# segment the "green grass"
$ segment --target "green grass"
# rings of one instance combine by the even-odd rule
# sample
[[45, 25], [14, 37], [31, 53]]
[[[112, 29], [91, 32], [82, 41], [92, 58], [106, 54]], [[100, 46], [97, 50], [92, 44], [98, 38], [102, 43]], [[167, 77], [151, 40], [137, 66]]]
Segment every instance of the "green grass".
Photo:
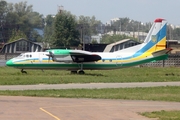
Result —
[[17, 85], [38, 84], [56, 84], [77, 83], [112, 83], [133, 82], [157, 82], [176, 81], [180, 81], [179, 76], [180, 78], [180, 69], [178, 68], [173, 67], [167, 68], [147, 68], [149, 67], [142, 68], [134, 67], [121, 69], [113, 70], [99, 70], [91, 71], [87, 70], [85, 75], [71, 74], [70, 75], [70, 71], [56, 70], [45, 70], [44, 72], [40, 70], [27, 70], [28, 74], [22, 74], [19, 69], [12, 68], [6, 67], [0, 67], [0, 85]]
[[160, 111], [148, 112], [140, 113], [140, 114], [147, 117], [152, 118], [158, 118], [158, 120], [179, 120], [180, 118], [180, 111], [165, 111], [164, 110]]
[[166, 87], [159, 87], [141, 88], [118, 88], [100, 89], [71, 89], [63, 90], [65, 89], [59, 90], [26, 90], [20, 91], [22, 90], [16, 91], [8, 91], [10, 90], [4, 91], [0, 91], [0, 95], [4, 95], [21, 96], [31, 96], [50, 97], [54, 97], [73, 98], [87, 98], [106, 99], [119, 99], [138, 100], [144, 100], [163, 101], [167, 101], [180, 102], [180, 95], [179, 97], [180, 91], [180, 87], [174, 86], [168, 86]]

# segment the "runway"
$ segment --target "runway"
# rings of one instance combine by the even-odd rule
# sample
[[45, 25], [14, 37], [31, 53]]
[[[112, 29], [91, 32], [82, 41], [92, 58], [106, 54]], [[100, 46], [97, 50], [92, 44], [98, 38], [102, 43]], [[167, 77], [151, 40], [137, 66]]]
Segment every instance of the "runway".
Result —
[[135, 82], [133, 83], [94, 83], [78, 84], [47, 84], [31, 85], [0, 85], [0, 90], [34, 90], [51, 89], [93, 89], [110, 88], [125, 88], [142, 87], [150, 87], [167, 86], [180, 86], [180, 82]]
[[[167, 110], [165, 111], [172, 110], [180, 110], [180, 102], [170, 102], [152, 101], [130, 100], [120, 100], [98, 99], [90, 99], [60, 98], [34, 97], [12, 96], [0, 96], [0, 107], [1, 105], [0, 114], [0, 119], [7, 120], [25, 120], [23, 119], [30, 120], [153, 120], [140, 115], [139, 113], [148, 111], [150, 112], [154, 111]], [[85, 88], [90, 89], [97, 88], [95, 89], [106, 88], [119, 88], [146, 87], [169, 86], [180, 86], [180, 82], [146, 82], [144, 83], [99, 83], [77, 84], [68, 84], [46, 85], [43, 84], [39, 85], [16, 85], [0, 86], [0, 90], [30, 90], [51, 89], [78, 89]]]
[[71, 98], [73, 99], [65, 98], [48, 98], [32, 97], [10, 96], [1, 96], [0, 99], [0, 107], [1, 105], [0, 114], [0, 119], [5, 120], [60, 120], [153, 120], [140, 115], [139, 116], [139, 112], [151, 111], [170, 110], [180, 110], [180, 103], [178, 102], [164, 102], [150, 101], [128, 100], [115, 100], [93, 99], [77, 99]]

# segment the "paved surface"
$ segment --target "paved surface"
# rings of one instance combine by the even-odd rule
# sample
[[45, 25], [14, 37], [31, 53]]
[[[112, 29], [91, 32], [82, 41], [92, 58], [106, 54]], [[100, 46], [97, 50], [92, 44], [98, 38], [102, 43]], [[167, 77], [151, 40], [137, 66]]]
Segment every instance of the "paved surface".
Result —
[[0, 60], [0, 66], [6, 66], [6, 60]]
[[49, 89], [76, 89], [80, 88], [78, 89], [85, 88], [89, 89], [98, 88], [96, 89], [105, 88], [124, 88], [141, 87], [149, 87], [166, 86], [180, 86], [180, 82], [138, 82], [136, 83], [97, 83], [81, 84], [55, 84], [51, 85], [47, 84], [34, 85], [5, 85], [1, 86], [0, 84], [0, 90], [32, 90]]
[[0, 107], [1, 105], [0, 114], [0, 119], [3, 120], [153, 120], [142, 116], [138, 114], [140, 112], [160, 110], [180, 110], [180, 103], [174, 102], [163, 102], [147, 101], [143, 101], [121, 100], [112, 100], [90, 99], [78, 99], [56, 98], [49, 98], [29, 97], [25, 97], [5, 96], [0, 96]]
[[[172, 110], [180, 110], [180, 103], [176, 102], [165, 102], [149, 101], [115, 100], [91, 99], [79, 99], [57, 98], [50, 98], [30, 97], [0, 96], [0, 107], [1, 105], [0, 114], [0, 120], [58, 120], [153, 120], [142, 116], [137, 113], [142, 112], [149, 111]], [[24, 85], [0, 86], [0, 90], [21, 90], [36, 89], [34, 90], [43, 89], [62, 89], [83, 88], [90, 88], [88, 89], [97, 88], [113, 88], [136, 87], [142, 87], [165, 86], [180, 86], [180, 82], [161, 82], [163, 83], [158, 82], [152, 83], [154, 82], [148, 82], [144, 83], [103, 83], [81, 84], [72, 84], [50, 85]]]

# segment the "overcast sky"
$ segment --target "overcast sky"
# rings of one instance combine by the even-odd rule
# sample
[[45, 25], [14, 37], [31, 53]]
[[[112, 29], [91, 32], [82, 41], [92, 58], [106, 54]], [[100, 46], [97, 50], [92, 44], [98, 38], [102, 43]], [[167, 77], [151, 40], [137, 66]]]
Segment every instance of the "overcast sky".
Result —
[[77, 16], [83, 15], [86, 16], [95, 16], [97, 20], [101, 20], [104, 24], [105, 23], [110, 20], [110, 19], [119, 17], [122, 18], [127, 17], [131, 19], [143, 22], [152, 22], [157, 18], [165, 18], [168, 22], [169, 23], [176, 25], [180, 25], [180, 0], [5, 0], [8, 2], [17, 3], [21, 1], [27, 1], [29, 5], [33, 5], [33, 10], [38, 12], [43, 15], [54, 14], [54, 16], [57, 12], [58, 7], [56, 6], [64, 6], [64, 9], [71, 12], [73, 14]]

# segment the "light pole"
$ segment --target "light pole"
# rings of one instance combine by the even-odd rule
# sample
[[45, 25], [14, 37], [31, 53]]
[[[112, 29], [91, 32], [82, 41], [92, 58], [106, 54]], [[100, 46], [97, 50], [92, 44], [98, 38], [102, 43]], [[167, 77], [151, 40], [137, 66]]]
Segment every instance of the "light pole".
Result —
[[81, 28], [81, 43], [83, 46], [83, 50], [85, 50], [85, 43], [83, 37], [84, 37], [83, 34], [84, 25], [82, 23]]
[[119, 19], [120, 25], [119, 30], [120, 32], [120, 36], [121, 34], [121, 21]]

